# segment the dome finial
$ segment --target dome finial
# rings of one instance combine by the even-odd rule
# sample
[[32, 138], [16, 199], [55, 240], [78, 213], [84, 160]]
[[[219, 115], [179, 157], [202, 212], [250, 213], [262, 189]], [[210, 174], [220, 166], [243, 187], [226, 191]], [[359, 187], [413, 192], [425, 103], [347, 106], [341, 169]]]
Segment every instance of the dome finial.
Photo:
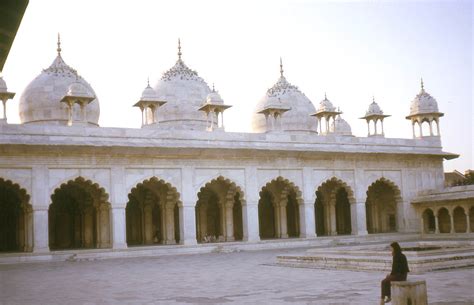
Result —
[[181, 59], [181, 54], [182, 56], [181, 47], [180, 38], [178, 38], [178, 56], [180, 61]]
[[57, 40], [57, 50], [58, 56], [61, 56], [61, 44], [60, 37], [60, 33], [58, 33]]
[[213, 82], [212, 87], [212, 92], [215, 92], [215, 87]]
[[324, 99], [327, 100], [327, 96], [325, 91]]
[[375, 98], [373, 94], [373, 103], [375, 103]]
[[150, 87], [149, 77], [147, 77], [147, 86]]
[[282, 59], [280, 56], [280, 74], [282, 78], [283, 76], [284, 69], [283, 71], [283, 68]]
[[424, 91], [424, 85], [423, 78], [421, 78], [421, 90]]

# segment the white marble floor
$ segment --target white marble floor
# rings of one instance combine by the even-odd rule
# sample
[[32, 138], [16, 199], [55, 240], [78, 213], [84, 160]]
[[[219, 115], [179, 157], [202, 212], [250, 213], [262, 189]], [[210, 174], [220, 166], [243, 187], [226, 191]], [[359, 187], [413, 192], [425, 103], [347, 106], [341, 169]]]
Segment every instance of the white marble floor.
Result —
[[[272, 265], [277, 255], [301, 252], [301, 248], [297, 250], [274, 250], [268, 251], [171, 256], [151, 258], [132, 258], [86, 261], [0, 265], [0, 305], [18, 304], [25, 305], [96, 305], [123, 304], [231, 304], [312, 304], [331, 305], [352, 304], [357, 305], [378, 304], [380, 291], [379, 284], [385, 273], [380, 272], [362, 272], [293, 268]], [[453, 270], [433, 272], [415, 276], [427, 280], [429, 305], [474, 305], [474, 268]]]

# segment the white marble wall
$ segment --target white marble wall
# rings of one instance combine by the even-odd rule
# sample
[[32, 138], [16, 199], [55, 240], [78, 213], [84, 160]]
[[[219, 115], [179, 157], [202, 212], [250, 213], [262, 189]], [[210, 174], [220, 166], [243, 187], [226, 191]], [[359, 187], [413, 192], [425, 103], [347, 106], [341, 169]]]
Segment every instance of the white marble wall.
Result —
[[314, 204], [318, 187], [331, 178], [341, 182], [348, 192], [351, 205], [352, 223], [352, 233], [360, 235], [367, 234], [365, 211], [366, 192], [369, 186], [376, 181], [383, 178], [396, 189], [398, 213], [398, 230], [402, 232], [412, 232], [419, 231], [419, 218], [410, 202], [419, 191], [443, 186], [442, 165], [440, 161], [416, 156], [409, 160], [398, 157], [366, 157], [356, 154], [334, 157], [329, 156], [299, 159], [285, 154], [274, 158], [270, 157], [266, 158], [252, 157], [251, 153], [238, 157], [217, 159], [212, 157], [163, 159], [158, 156], [115, 156], [111, 155], [107, 158], [92, 158], [85, 149], [80, 155], [48, 156], [25, 156], [18, 160], [10, 157], [0, 157], [0, 178], [19, 184], [30, 195], [33, 208], [34, 244], [33, 251], [48, 251], [48, 215], [47, 210], [51, 201], [51, 196], [62, 184], [80, 177], [98, 184], [108, 194], [111, 205], [111, 231], [113, 248], [125, 248], [125, 208], [128, 201], [128, 195], [137, 184], [153, 177], [162, 180], [176, 190], [179, 198], [181, 244], [196, 244], [195, 207], [200, 189], [213, 180], [222, 177], [228, 180], [241, 190], [242, 194], [243, 233], [245, 241], [259, 241], [258, 216], [259, 193], [266, 184], [279, 177], [295, 188], [300, 206], [300, 225], [301, 237], [315, 238]]

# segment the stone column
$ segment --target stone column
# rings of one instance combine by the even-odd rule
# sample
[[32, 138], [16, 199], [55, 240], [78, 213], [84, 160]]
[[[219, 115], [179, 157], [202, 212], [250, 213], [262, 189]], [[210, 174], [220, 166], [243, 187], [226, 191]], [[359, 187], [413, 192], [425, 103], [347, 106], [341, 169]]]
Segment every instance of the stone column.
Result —
[[220, 202], [218, 203], [219, 211], [219, 217], [220, 235], [215, 237], [219, 242], [220, 238], [218, 237], [222, 236], [223, 240], [224, 238], [224, 241], [227, 235], [227, 224], [226, 207], [225, 202]]
[[34, 233], [33, 252], [49, 252], [49, 245], [48, 224], [48, 208], [45, 206], [39, 207], [41, 206], [37, 206], [33, 208], [33, 223]]
[[280, 237], [283, 238], [288, 238], [287, 225], [287, 214], [286, 207], [287, 209], [287, 204], [286, 199], [285, 201], [281, 201], [279, 207], [280, 213]]
[[453, 216], [454, 210], [450, 209], [452, 210], [447, 210], [449, 211], [450, 221], [450, 232], [451, 234], [455, 233], [454, 224], [454, 218]]
[[33, 239], [34, 235], [33, 222], [33, 212], [31, 208], [32, 207], [29, 207], [25, 209], [25, 219], [26, 225], [25, 229], [26, 233], [25, 240], [25, 247], [24, 251], [29, 252], [33, 251], [33, 246], [34, 242]]
[[421, 233], [423, 236], [426, 232], [425, 231], [424, 222], [423, 215], [421, 215], [420, 222]]
[[144, 217], [143, 218], [144, 222], [143, 226], [144, 230], [143, 232], [144, 236], [144, 244], [152, 244], [153, 242], [153, 233], [154, 233], [152, 228], [153, 226], [153, 217], [152, 212], [153, 206], [150, 204], [145, 204], [144, 208], [143, 209], [143, 213]]
[[435, 234], [439, 234], [440, 233], [439, 228], [439, 222], [437, 214], [434, 215], [435, 219]]
[[165, 206], [164, 211], [165, 215], [166, 229], [166, 236], [167, 237], [163, 236], [164, 242], [164, 244], [176, 244], [175, 236], [174, 211], [174, 204], [170, 202], [168, 202]]
[[243, 226], [243, 240], [252, 242], [253, 241], [260, 241], [259, 231], [258, 208], [258, 202], [248, 202], [242, 206]]
[[330, 233], [329, 235], [333, 236], [337, 235], [336, 218], [336, 202], [335, 197], [334, 199], [330, 199], [329, 205], [330, 223]]
[[196, 245], [197, 243], [196, 239], [195, 216], [195, 208], [193, 202], [187, 202], [179, 209], [181, 230], [180, 233], [180, 243], [186, 245]]
[[467, 226], [466, 227], [466, 233], [470, 233], [471, 229], [470, 226], [470, 222], [469, 207], [465, 207], [466, 215]]
[[126, 225], [125, 208], [124, 206], [120, 207], [115, 206], [111, 210], [111, 214], [112, 225], [111, 223], [112, 231], [112, 242], [113, 240], [112, 247], [114, 249], [123, 249], [127, 248], [126, 239]]
[[198, 223], [199, 231], [199, 235], [197, 236], [202, 242], [203, 237], [209, 234], [209, 233], [207, 229], [207, 214], [208, 204], [204, 202], [201, 202], [197, 211], [197, 216], [199, 220], [199, 225]]
[[280, 213], [281, 215], [280, 203], [279, 203], [275, 202], [277, 203], [272, 203], [274, 211], [274, 215], [275, 231], [275, 238], [281, 238], [281, 218]]
[[[355, 203], [351, 203], [351, 216], [352, 234], [355, 235], [367, 235], [368, 233], [367, 229], [366, 218], [365, 201], [361, 200], [359, 200]], [[376, 227], [375, 225], [374, 223], [374, 227]]]
[[314, 203], [310, 202], [306, 202], [298, 206], [300, 223], [300, 237], [303, 238], [312, 238], [316, 237], [315, 229], [316, 227], [315, 222], [315, 214]]
[[222, 206], [225, 206], [225, 212], [226, 220], [225, 218], [226, 228], [226, 241], [233, 241], [235, 240], [234, 235], [233, 213], [233, 204], [234, 206], [233, 200], [229, 200]]

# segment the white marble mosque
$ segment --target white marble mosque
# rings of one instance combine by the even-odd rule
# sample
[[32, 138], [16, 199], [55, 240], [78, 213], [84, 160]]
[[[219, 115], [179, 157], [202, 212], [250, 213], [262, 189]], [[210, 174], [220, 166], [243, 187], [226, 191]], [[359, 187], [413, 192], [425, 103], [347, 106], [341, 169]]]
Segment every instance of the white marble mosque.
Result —
[[[440, 112], [436, 101], [425, 89], [423, 84], [411, 103], [407, 118], [413, 127], [413, 137], [405, 139], [384, 137], [383, 121], [388, 117], [374, 99], [357, 124], [368, 124], [368, 137], [355, 137], [339, 109], [326, 97], [316, 104], [286, 79], [281, 62], [279, 79], [255, 105], [250, 133], [225, 132], [224, 113], [229, 107], [218, 93], [183, 62], [180, 44], [177, 61], [154, 86], [147, 85], [138, 101], [130, 101], [130, 107], [135, 106], [141, 113], [142, 128], [112, 128], [99, 126], [100, 104], [92, 86], [64, 61], [59, 40], [57, 54], [50, 67], [46, 68], [24, 89], [19, 102], [20, 124], [8, 124], [5, 110], [0, 125], [0, 252], [52, 253], [57, 250], [98, 248], [123, 249], [139, 246], [175, 245], [181, 247], [206, 243], [257, 243], [263, 240], [297, 239], [312, 240], [325, 236], [348, 235], [353, 237], [391, 233], [454, 234], [472, 234], [474, 227], [474, 186], [444, 188], [443, 160], [458, 157], [442, 150], [440, 131]], [[4, 80], [0, 77], [0, 96], [4, 109], [15, 94], [9, 91]]]

